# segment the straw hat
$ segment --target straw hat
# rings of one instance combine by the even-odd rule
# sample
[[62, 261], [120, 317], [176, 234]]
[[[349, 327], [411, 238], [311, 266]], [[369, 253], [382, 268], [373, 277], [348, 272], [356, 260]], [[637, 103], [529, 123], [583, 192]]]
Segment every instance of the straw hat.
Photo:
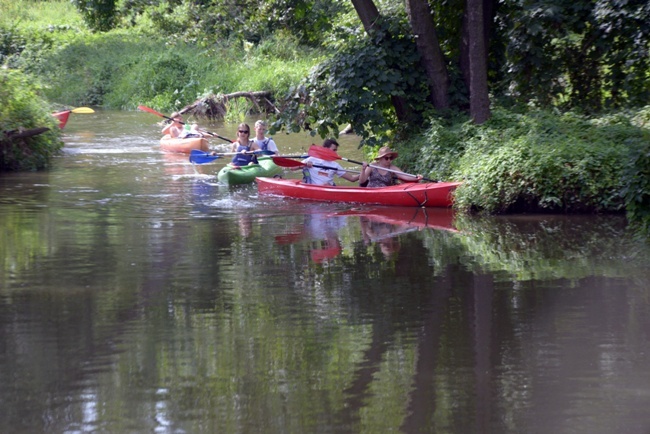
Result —
[[380, 148], [379, 152], [375, 160], [379, 160], [385, 156], [393, 156], [393, 158], [397, 158], [398, 154], [396, 151], [391, 150], [389, 146], [385, 146], [381, 148]]

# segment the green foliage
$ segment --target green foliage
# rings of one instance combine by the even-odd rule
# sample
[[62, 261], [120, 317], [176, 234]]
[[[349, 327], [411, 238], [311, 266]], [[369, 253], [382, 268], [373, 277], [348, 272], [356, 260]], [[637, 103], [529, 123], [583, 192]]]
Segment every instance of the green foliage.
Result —
[[[40, 95], [40, 88], [32, 77], [28, 77], [19, 71], [0, 69], [0, 171], [31, 170], [44, 168], [48, 166], [51, 158], [62, 148], [63, 144], [60, 138], [60, 131], [54, 118], [49, 110], [49, 106]], [[35, 129], [44, 127], [51, 128], [47, 132], [29, 137], [19, 138], [12, 138], [11, 133]]]
[[113, 80], [118, 80], [124, 71], [122, 68], [144, 50], [148, 43], [137, 39], [118, 34], [83, 35], [70, 43], [53, 46], [50, 50], [43, 50], [39, 59], [30, 62], [30, 71], [40, 77], [49, 84], [46, 94], [51, 100], [72, 105], [102, 105], [113, 86]]
[[579, 108], [593, 113], [603, 107], [639, 106], [647, 103], [650, 97], [650, 82], [647, 75], [650, 68], [648, 49], [650, 41], [650, 3], [644, 0], [618, 0], [603, 2], [571, 2], [556, 0], [549, 2], [529, 1], [505, 3], [498, 16], [498, 22], [503, 31], [497, 39], [507, 46], [507, 62], [499, 66], [505, 73], [505, 80], [515, 92], [511, 94], [520, 101], [534, 100], [544, 105], [553, 105]]
[[167, 111], [182, 107], [207, 94], [229, 93], [244, 90], [254, 91], [263, 90], [284, 95], [291, 86], [299, 81], [319, 58], [318, 51], [301, 48], [292, 36], [279, 33], [257, 45], [234, 42], [209, 50], [177, 41], [173, 45], [164, 39], [118, 31], [107, 33], [90, 34], [50, 33], [37, 34], [38, 39], [26, 38], [21, 53], [12, 56], [13, 62], [48, 83], [45, 93], [51, 100], [70, 105], [100, 105], [110, 108], [133, 108], [142, 103]]
[[338, 53], [318, 65], [301, 85], [294, 87], [282, 103], [282, 112], [273, 126], [274, 130], [283, 129], [294, 132], [305, 129], [324, 137], [338, 134], [340, 125], [351, 124], [355, 132], [362, 137], [362, 144], [377, 145], [388, 140], [387, 129], [399, 128], [394, 112], [392, 97], [405, 97], [414, 125], [418, 116], [431, 107], [426, 103], [427, 85], [412, 38], [404, 36], [403, 22], [395, 18], [377, 22], [370, 38], [366, 38], [349, 45], [341, 47]]
[[116, 0], [72, 0], [73, 3], [82, 15], [87, 26], [94, 31], [105, 32], [114, 28], [118, 21], [116, 2]]
[[[625, 186], [623, 193], [625, 197], [628, 217], [631, 221], [640, 227], [643, 233], [650, 236], [650, 128], [645, 130], [646, 134], [643, 140], [635, 141], [630, 153], [629, 162], [626, 166], [623, 175]], [[650, 105], [638, 113], [633, 120], [645, 119], [646, 129], [650, 124]]]
[[5, 28], [0, 25], [0, 65], [4, 64], [10, 67], [15, 67], [16, 60], [25, 49], [26, 41], [21, 35], [12, 28]]
[[22, 32], [29, 33], [35, 31], [41, 31], [46, 30], [55, 31], [59, 29], [72, 28], [83, 28], [83, 21], [80, 15], [71, 4], [68, 0], [53, 0], [43, 1], [21, 0], [0, 0], [0, 27], [19, 29]]
[[445, 119], [438, 117], [430, 118], [428, 127], [421, 134], [412, 136], [400, 143], [400, 167], [408, 172], [426, 174], [425, 176], [435, 179], [449, 179], [452, 175], [453, 169], [465, 150], [464, 144], [472, 134], [474, 128], [472, 123], [466, 118], [453, 118]]
[[315, 47], [320, 46], [332, 28], [337, 16], [351, 8], [350, 4], [343, 0], [330, 1], [314, 0], [274, 0], [262, 2], [255, 0], [216, 2], [189, 2], [166, 0], [152, 2], [148, 0], [125, 0], [120, 9], [121, 16], [131, 25], [139, 25], [143, 19], [151, 25], [151, 31], [159, 35], [171, 36], [189, 43], [195, 43], [204, 47], [208, 47], [226, 40], [246, 41], [258, 43], [279, 32], [295, 35], [301, 43]]
[[[104, 100], [105, 105], [116, 107], [133, 107], [137, 105], [136, 101], [150, 102], [155, 101], [154, 105], [168, 109], [185, 105], [195, 100], [202, 90], [201, 77], [208, 73], [213, 64], [201, 60], [192, 54], [197, 51], [184, 46], [180, 46], [173, 50], [153, 48], [138, 59], [132, 57], [128, 63], [122, 65], [124, 71], [115, 78]], [[177, 52], [189, 53], [185, 60], [180, 61]]]
[[463, 211], [478, 210], [492, 213], [529, 211], [570, 212], [621, 212], [626, 204], [625, 189], [627, 181], [623, 174], [629, 159], [630, 150], [641, 148], [648, 142], [648, 132], [632, 125], [630, 116], [619, 115], [588, 118], [571, 113], [561, 114], [539, 111], [528, 111], [524, 114], [495, 108], [492, 119], [481, 126], [476, 126], [466, 120], [459, 119], [449, 125], [443, 125], [435, 119], [422, 141], [411, 140], [400, 150], [401, 156], [420, 160], [416, 166], [418, 172], [440, 179], [465, 179], [464, 185], [456, 191], [456, 206]]
[[46, 53], [52, 50], [56, 46], [61, 46], [78, 37], [78, 31], [73, 27], [65, 25], [57, 26], [49, 26], [43, 29], [33, 28], [23, 29], [15, 25], [7, 26], [0, 24], [0, 62], [10, 68], [29, 70], [40, 61], [41, 57]]

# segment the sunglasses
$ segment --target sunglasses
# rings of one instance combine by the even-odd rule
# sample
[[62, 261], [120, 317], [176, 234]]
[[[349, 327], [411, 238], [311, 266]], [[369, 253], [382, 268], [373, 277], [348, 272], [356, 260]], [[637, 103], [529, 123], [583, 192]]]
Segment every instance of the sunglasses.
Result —
[[384, 156], [383, 159], [389, 161], [391, 161], [395, 159], [395, 157], [391, 156]]
[[249, 134], [249, 131], [239, 130], [238, 132], [242, 134]]

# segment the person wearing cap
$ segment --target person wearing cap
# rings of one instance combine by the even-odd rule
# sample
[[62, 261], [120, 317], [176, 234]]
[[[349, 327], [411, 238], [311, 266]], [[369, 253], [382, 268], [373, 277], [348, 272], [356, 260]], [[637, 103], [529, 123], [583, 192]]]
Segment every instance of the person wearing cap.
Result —
[[277, 155], [279, 151], [276, 144], [273, 139], [269, 137], [265, 137], [265, 133], [267, 129], [267, 123], [262, 120], [257, 120], [255, 123], [255, 138], [253, 139], [262, 151], [270, 151]]
[[184, 127], [182, 115], [178, 112], [174, 112], [170, 117], [172, 121], [163, 128], [162, 133], [163, 135], [167, 135], [171, 138], [190, 138], [203, 137], [203, 133], [198, 130], [198, 126], [195, 122], [191, 126], [187, 124]]
[[[353, 174], [345, 171], [341, 165], [335, 162], [324, 160], [314, 157], [309, 157], [302, 161], [307, 167], [303, 169], [303, 182], [308, 184], [321, 185], [334, 185], [334, 177], [337, 176], [352, 182], [357, 182], [359, 179], [359, 174]], [[322, 146], [336, 152], [339, 146], [338, 142], [333, 139], [325, 139]], [[323, 166], [330, 168], [326, 170]], [[314, 165], [321, 167], [313, 167]]]
[[387, 146], [381, 147], [373, 165], [364, 165], [359, 178], [359, 185], [367, 187], [383, 187], [397, 184], [399, 180], [409, 182], [415, 182], [422, 179], [421, 175], [414, 176], [403, 173], [395, 173], [394, 171], [403, 172], [400, 168], [392, 164], [392, 161], [397, 158], [398, 153]]
[[177, 138], [181, 136], [184, 132], [183, 119], [181, 114], [177, 112], [173, 112], [170, 117], [172, 121], [166, 125], [162, 130], [162, 135], [168, 135], [172, 138]]

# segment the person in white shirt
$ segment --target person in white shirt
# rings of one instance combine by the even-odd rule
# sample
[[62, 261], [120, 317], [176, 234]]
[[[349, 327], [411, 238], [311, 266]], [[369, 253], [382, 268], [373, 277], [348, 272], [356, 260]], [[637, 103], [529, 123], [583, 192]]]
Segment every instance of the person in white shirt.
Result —
[[[321, 185], [334, 185], [334, 177], [337, 176], [352, 182], [357, 182], [359, 179], [359, 174], [350, 173], [344, 170], [341, 165], [336, 162], [324, 160], [314, 157], [309, 157], [302, 161], [307, 167], [303, 169], [303, 182], [308, 184]], [[339, 146], [335, 139], [325, 139], [322, 146], [336, 152]], [[325, 166], [332, 169], [326, 169], [322, 167], [312, 167], [314, 166]]]
[[265, 121], [261, 120], [257, 120], [254, 127], [256, 135], [254, 140], [262, 151], [270, 151], [274, 153], [274, 154], [278, 154], [279, 151], [276, 144], [273, 139], [269, 137], [265, 137], [265, 133], [267, 129], [267, 125]]

